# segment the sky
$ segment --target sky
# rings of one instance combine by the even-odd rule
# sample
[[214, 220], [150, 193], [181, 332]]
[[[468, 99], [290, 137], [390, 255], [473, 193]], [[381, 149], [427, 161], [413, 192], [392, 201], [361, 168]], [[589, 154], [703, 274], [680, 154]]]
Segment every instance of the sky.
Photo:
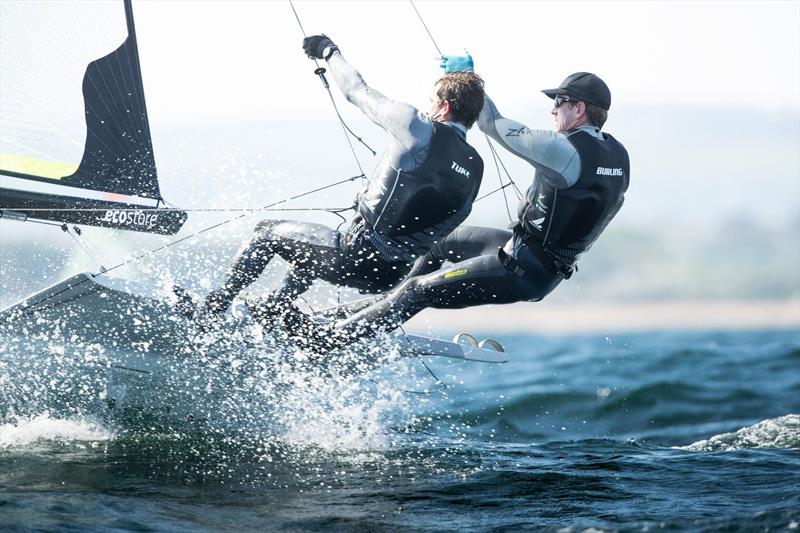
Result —
[[[602, 76], [611, 87], [614, 101], [611, 112], [628, 106], [662, 104], [691, 105], [741, 105], [764, 110], [800, 110], [800, 2], [678, 2], [444, 2], [422, 1], [415, 4], [443, 53], [459, 53], [466, 49], [475, 57], [477, 71], [485, 77], [489, 92], [511, 110], [532, 107], [546, 113], [549, 104], [536, 91], [558, 85], [568, 73], [587, 70]], [[302, 55], [302, 34], [288, 2], [178, 1], [135, 2], [134, 6], [150, 112], [166, 120], [306, 117], [329, 111], [311, 72], [313, 64]], [[426, 105], [431, 82], [439, 76], [435, 48], [409, 2], [298, 2], [294, 5], [307, 34], [326, 33], [339, 45], [345, 57], [361, 71], [370, 84], [390, 96], [419, 106]]]
[[[800, 214], [800, 2], [634, 2], [448, 2], [420, 1], [415, 4], [439, 47], [447, 54], [470, 50], [493, 98], [503, 114], [534, 128], [552, 128], [551, 101], [538, 90], [557, 86], [568, 73], [585, 70], [600, 74], [612, 88], [612, 107], [606, 129], [624, 142], [632, 158], [632, 182], [626, 204], [614, 225], [638, 226], [683, 224], [691, 231], [743, 213], [748, 217], [781, 222]], [[134, 0], [133, 4], [147, 106], [162, 190], [167, 201], [188, 208], [259, 206], [358, 172], [328, 99], [301, 48], [302, 34], [289, 2]], [[433, 82], [439, 77], [438, 52], [409, 2], [294, 2], [306, 33], [327, 32], [373, 88], [426, 110]], [[30, 48], [2, 42], [25, 59], [13, 68], [31, 78], [28, 87], [45, 87], [41, 100], [82, 115], [81, 105], [68, 105], [52, 98], [51, 70], [32, 67]], [[347, 123], [379, 152], [385, 143], [385, 134], [345, 101], [334, 86], [333, 94]], [[496, 225], [508, 222], [502, 196], [496, 195], [475, 208], [470, 224]], [[498, 183], [486, 144], [480, 132], [470, 132], [470, 140], [488, 162], [483, 194]], [[505, 152], [502, 158], [523, 190], [531, 182], [531, 167]], [[359, 186], [329, 191], [319, 202], [348, 205]], [[192, 214], [188, 229], [213, 223], [215, 215]], [[361, 166], [369, 174], [376, 160], [357, 147]], [[70, 36], [82, 18], [61, 15]], [[80, 76], [73, 77], [74, 94], [80, 99]], [[77, 134], [72, 145], [80, 150], [83, 136]], [[75, 50], [60, 40], [56, 50]], [[9, 16], [3, 23], [17, 25]]]

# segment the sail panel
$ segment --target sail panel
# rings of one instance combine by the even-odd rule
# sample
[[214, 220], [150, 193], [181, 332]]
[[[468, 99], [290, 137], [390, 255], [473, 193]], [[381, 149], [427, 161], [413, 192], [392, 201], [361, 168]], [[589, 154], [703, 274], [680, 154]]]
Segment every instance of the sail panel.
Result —
[[57, 161], [49, 161], [16, 155], [0, 153], [0, 168], [4, 172], [10, 173], [15, 175], [32, 176], [54, 180], [58, 180], [65, 175], [69, 175], [77, 171], [79, 165]]
[[[147, 114], [130, 0], [56, 1], [2, 0], [0, 6], [0, 183], [0, 217], [21, 219], [30, 218], [111, 227], [135, 231], [169, 234], [176, 233], [187, 218], [184, 212], [157, 208], [161, 200]], [[56, 191], [41, 191], [42, 184]]]
[[90, 62], [118, 48], [127, 38], [124, 3], [120, 1], [77, 2], [55, 2], [4, 0], [0, 3], [0, 153], [43, 161], [56, 161], [78, 166], [82, 158], [86, 137], [86, 124], [82, 88], [83, 79]]
[[[39, 178], [49, 178], [78, 187], [158, 199], [160, 195], [145, 103], [131, 8], [129, 0], [101, 0], [90, 2], [47, 2], [4, 0], [0, 3], [1, 14], [0, 82], [0, 152], [7, 155], [0, 162], [0, 169]], [[49, 165], [32, 166], [31, 173], [7, 166], [20, 158], [49, 163], [64, 163], [64, 173], [49, 172], [37, 173]]]

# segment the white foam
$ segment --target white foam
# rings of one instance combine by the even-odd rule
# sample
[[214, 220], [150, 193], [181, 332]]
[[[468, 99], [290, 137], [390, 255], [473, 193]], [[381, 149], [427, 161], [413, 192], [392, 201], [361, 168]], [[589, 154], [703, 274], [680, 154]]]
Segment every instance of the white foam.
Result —
[[702, 440], [679, 448], [692, 451], [725, 451], [748, 448], [800, 448], [800, 414], [791, 414], [781, 417], [762, 421], [754, 425], [740, 429], [734, 432], [717, 435], [706, 440]]
[[369, 451], [389, 449], [392, 445], [387, 420], [391, 415], [408, 414], [409, 406], [403, 393], [376, 381], [376, 390], [367, 391], [361, 381], [347, 377], [297, 372], [292, 370], [281, 378], [292, 383], [292, 391], [281, 403], [277, 416], [285, 430], [284, 439], [292, 444], [315, 446], [327, 451]]
[[84, 419], [63, 419], [51, 418], [47, 413], [29, 418], [22, 418], [13, 423], [0, 424], [0, 449], [24, 446], [42, 440], [52, 440], [76, 442], [97, 441], [109, 440], [115, 436], [113, 432], [91, 421]]
[[338, 386], [335, 391], [333, 387], [325, 387], [313, 394], [297, 399], [296, 404], [288, 407], [300, 409], [287, 409], [284, 415], [292, 418], [285, 439], [296, 444], [312, 444], [328, 451], [379, 450], [387, 449], [392, 445], [382, 418], [387, 412], [395, 410], [403, 403], [399, 395], [379, 397], [372, 401], [367, 401], [362, 397], [353, 397], [356, 391]]

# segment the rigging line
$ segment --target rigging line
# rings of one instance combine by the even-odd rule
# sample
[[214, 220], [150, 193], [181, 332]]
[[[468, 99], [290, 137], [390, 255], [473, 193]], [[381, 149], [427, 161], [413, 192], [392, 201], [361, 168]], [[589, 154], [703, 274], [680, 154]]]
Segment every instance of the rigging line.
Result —
[[517, 196], [517, 198], [521, 200], [523, 195], [521, 191], [517, 186], [515, 181], [506, 167], [493, 144], [490, 140], [487, 134], [487, 142], [492, 152], [497, 158], [497, 159], [504, 171]]
[[[316, 68], [314, 73], [318, 75], [324, 87], [327, 92], [335, 112], [343, 130], [346, 139], [361, 174], [366, 178], [365, 173], [361, 165], [351, 140], [351, 136], [357, 140], [371, 152], [374, 157], [376, 153], [363, 139], [354, 133], [344, 120], [339, 110], [334, 98], [328, 82], [324, 75], [326, 69], [320, 66], [317, 59], [313, 58]], [[289, 1], [291, 9], [304, 37], [307, 37], [307, 35], [292, 0]]]
[[338, 214], [347, 211], [351, 210], [355, 210], [355, 206], [347, 206], [349, 207], [326, 208], [319, 207], [297, 208], [274, 208], [264, 209], [264, 211], [274, 211], [278, 212], [291, 211], [322, 211], [327, 212], [333, 214]]
[[77, 236], [70, 232], [69, 228], [67, 224], [62, 224], [60, 227], [64, 233], [66, 233], [82, 250], [91, 260], [99, 266], [101, 272], [105, 272], [106, 270], [102, 264], [89, 249]]
[[442, 381], [441, 381], [424, 360], [421, 355], [415, 352], [415, 355], [435, 381], [435, 385], [439, 386], [439, 392], [443, 393], [448, 390], [448, 386]]
[[[301, 21], [297, 13], [293, 3], [292, 0], [289, 0], [289, 3], [302, 33], [303, 33], [304, 37], [308, 37], [305, 31]], [[316, 60], [315, 58], [315, 62], [316, 64]]]
[[94, 274], [97, 276], [104, 274], [153, 254], [207, 232], [232, 222], [251, 215], [274, 207], [281, 204], [324, 190], [358, 179], [363, 178], [363, 174], [348, 178], [311, 190], [286, 198], [265, 206], [209, 226], [194, 233], [141, 254], [109, 268], [105, 272]]
[[100, 260], [101, 266], [104, 271], [106, 267], [102, 267], [102, 263], [108, 263], [108, 258], [103, 256], [103, 253], [97, 250], [88, 239], [84, 236], [83, 231], [79, 226], [73, 225], [72, 227], [72, 231], [91, 252]]
[[[21, 221], [37, 224], [49, 226], [57, 227], [61, 228], [62, 224], [61, 223], [49, 222], [32, 219], [25, 219]], [[3, 217], [0, 217], [1, 221]], [[15, 219], [10, 219], [13, 220], [17, 220]]]
[[[377, 155], [376, 151], [369, 146], [363, 139], [353, 132], [351, 128], [346, 123], [343, 118], [335, 101], [329, 86], [329, 85], [325, 87], [334, 109], [339, 120], [342, 126], [351, 136], [357, 140], [371, 152], [373, 156]], [[350, 141], [349, 136], [346, 136], [355, 157], [355, 151]], [[359, 168], [363, 174], [364, 170]], [[358, 161], [357, 156], [356, 159]]]
[[[129, 259], [97, 273], [91, 274], [91, 278], [87, 278], [75, 284], [54, 293], [49, 294], [34, 302], [8, 319], [11, 323], [24, 316], [35, 312], [39, 305], [79, 286], [94, 278], [126, 265], [134, 263], [145, 257], [155, 254], [163, 250], [188, 240], [196, 236], [234, 221], [292, 200], [305, 196], [351, 181], [365, 177], [361, 175], [355, 176], [290, 197], [267, 205], [260, 209], [256, 209], [249, 213], [245, 213], [236, 217], [228, 219], [181, 238]], [[45, 225], [61, 227], [61, 224], [37, 221], [30, 221]]]
[[[428, 27], [420, 13], [412, 0], [408, 0], [414, 10], [427, 33], [431, 41], [439, 54], [440, 58], [443, 55], [440, 49]], [[503, 164], [492, 143], [487, 133], [485, 134], [486, 140], [493, 154], [500, 162], [500, 164], [506, 172], [506, 173], [513, 184], [513, 180]], [[508, 207], [508, 202], [504, 188], [502, 187], [506, 204], [507, 204], [507, 210], [510, 218], [510, 210]], [[517, 191], [518, 199], [521, 198], [520, 194], [515, 184], [514, 187]]]
[[[509, 221], [513, 221], [508, 200], [507, 196], [505, 193], [505, 185], [503, 182], [502, 176], [499, 165], [497, 159], [497, 155], [492, 147], [491, 152], [493, 159], [497, 172], [498, 179], [500, 184], [500, 188], [504, 191], [503, 197]], [[487, 142], [489, 140], [487, 134]]]
[[[503, 190], [503, 197], [509, 221], [514, 221], [513, 217], [512, 217], [507, 194], [505, 189], [510, 185], [512, 186], [518, 201], [522, 199], [521, 193], [517, 187], [515, 182], [508, 171], [499, 154], [493, 144], [488, 134], [485, 134], [486, 141], [492, 155], [497, 171], [499, 181], [502, 186], [478, 199], [482, 199], [500, 190]], [[502, 176], [500, 172], [500, 166], [503, 169], [509, 181], [508, 184], [504, 184]]]
[[81, 241], [90, 252], [96, 257], [102, 261], [98, 261], [101, 266], [101, 270], [105, 268], [101, 264], [108, 261], [105, 261], [103, 256], [90, 242], [83, 234], [83, 232], [79, 226], [73, 224], [72, 231]]
[[490, 196], [510, 186], [511, 184], [512, 183], [508, 183], [496, 188], [488, 193], [484, 194], [484, 195], [477, 198], [473, 201], [473, 204]]
[[[328, 208], [318, 207], [296, 208], [260, 208], [256, 207], [244, 208], [200, 208], [192, 209], [170, 208], [21, 208], [25, 212], [105, 212], [109, 211], [120, 212], [136, 212], [147, 211], [163, 213], [166, 212], [181, 212], [185, 213], [198, 212], [243, 212], [266, 211], [324, 211], [333, 213], [337, 213], [354, 209], [353, 205], [346, 207], [335, 207]], [[20, 208], [0, 208], [0, 211], [20, 211]]]
[[[438, 392], [441, 392], [441, 390], [437, 391], [428, 391], [426, 390], [420, 391], [404, 389], [398, 389], [392, 388], [391, 390], [402, 393], [407, 394], [411, 394], [423, 396], [430, 396]], [[385, 386], [384, 383], [372, 378], [362, 378], [367, 381], [379, 386]]]
[[[433, 371], [427, 364], [419, 353], [415, 352], [413, 353], [422, 364], [427, 371], [435, 380], [435, 384], [440, 387], [439, 392], [444, 393], [448, 388], [446, 384], [441, 380], [438, 377]], [[409, 336], [408, 335], [401, 324], [398, 328], [405, 337]]]
[[414, 4], [413, 0], [409, 0], [410, 3], [427, 33], [430, 38], [440, 57], [443, 55], [440, 49], [421, 15]]
[[330, 213], [334, 215], [335, 215], [341, 219], [341, 221], [337, 226], [335, 231], [339, 231], [339, 229], [345, 222], [346, 224], [347, 219], [338, 212], [334, 211], [327, 211]]

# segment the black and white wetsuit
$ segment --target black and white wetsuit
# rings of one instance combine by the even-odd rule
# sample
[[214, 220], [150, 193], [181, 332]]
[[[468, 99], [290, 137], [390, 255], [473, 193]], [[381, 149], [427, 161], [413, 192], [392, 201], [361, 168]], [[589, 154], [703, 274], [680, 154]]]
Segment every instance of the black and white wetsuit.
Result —
[[[566, 133], [531, 129], [500, 114], [487, 95], [479, 121], [479, 128], [513, 153], [529, 162], [535, 169], [534, 179], [518, 209], [518, 220], [511, 231], [490, 228], [460, 227], [431, 249], [428, 255], [418, 260], [408, 279], [373, 304], [334, 324], [334, 329], [341, 339], [368, 334], [376, 329], [393, 329], [425, 308], [461, 308], [491, 303], [501, 304], [522, 301], [540, 301], [564, 279], [569, 277], [580, 254], [588, 249], [621, 207], [629, 181], [629, 160], [625, 148], [611, 136], [592, 126], [583, 126]], [[445, 261], [453, 264], [440, 269]]]
[[346, 98], [389, 134], [388, 146], [376, 167], [370, 182], [359, 195], [354, 218], [346, 231], [342, 233], [322, 225], [297, 221], [267, 220], [257, 224], [254, 237], [238, 253], [221, 287], [209, 295], [205, 303], [211, 311], [223, 312], [239, 292], [258, 278], [274, 255], [279, 255], [291, 264], [282, 287], [272, 296], [279, 302], [291, 301], [306, 290], [315, 279], [372, 292], [386, 291], [407, 275], [414, 262], [468, 217], [481, 184], [483, 163], [479, 155], [466, 141], [466, 129], [462, 124], [451, 122], [436, 122], [409, 104], [392, 100], [367, 85], [359, 73], [337, 51], [327, 60], [329, 71]]

